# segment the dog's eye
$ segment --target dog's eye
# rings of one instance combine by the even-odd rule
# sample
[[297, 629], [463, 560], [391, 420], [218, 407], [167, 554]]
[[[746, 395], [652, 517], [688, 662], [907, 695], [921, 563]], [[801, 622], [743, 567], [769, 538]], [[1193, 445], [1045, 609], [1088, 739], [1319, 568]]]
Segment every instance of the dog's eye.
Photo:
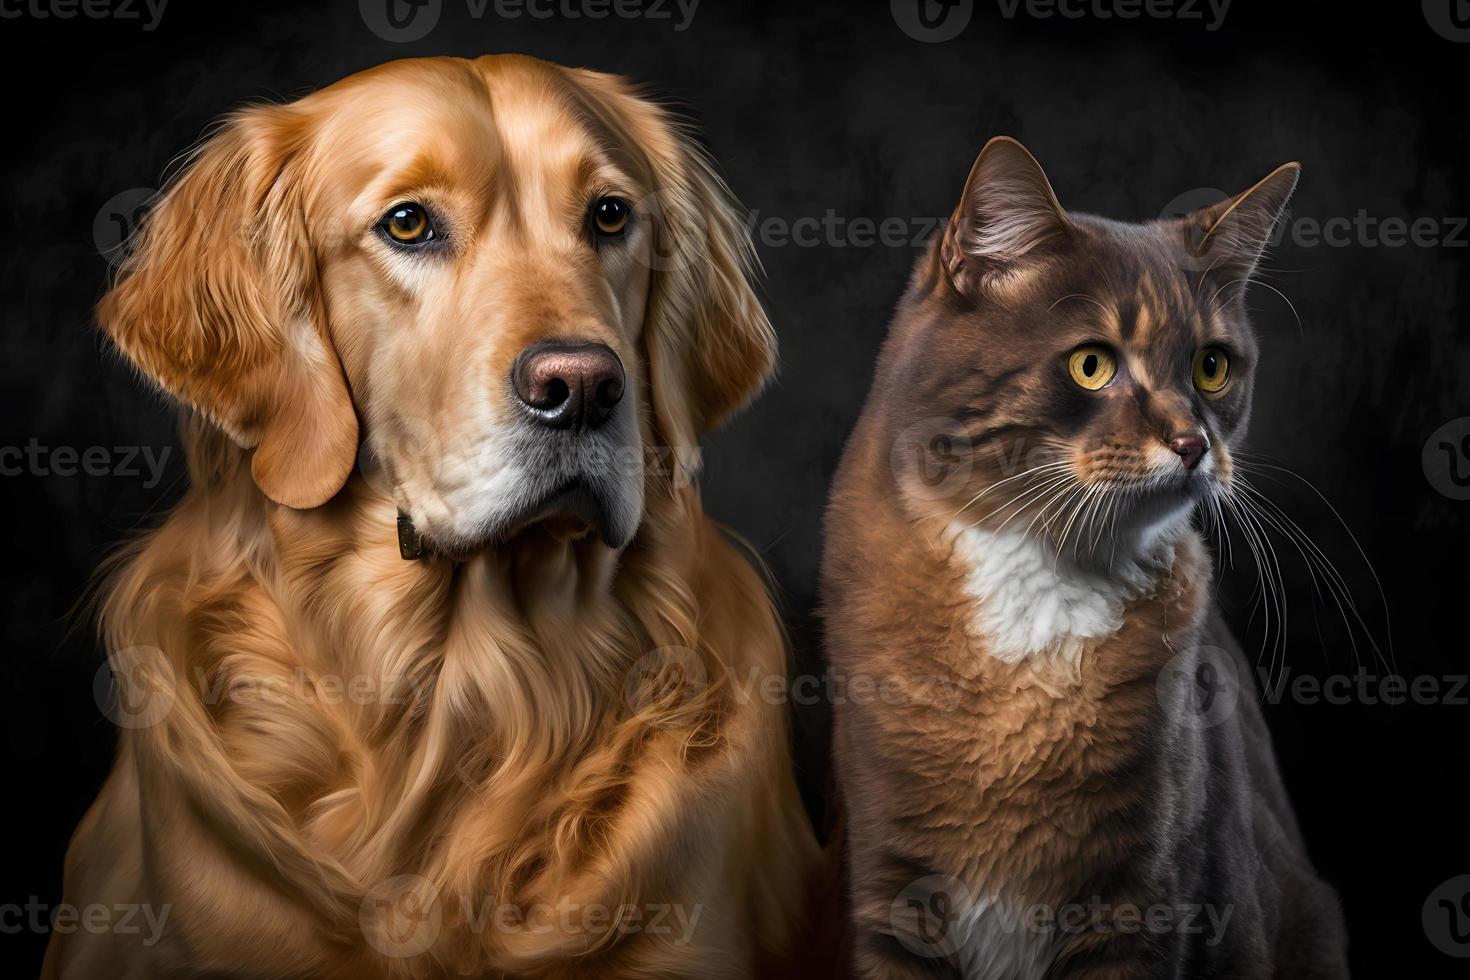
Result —
[[602, 197], [594, 203], [592, 211], [593, 220], [597, 233], [602, 236], [614, 236], [623, 233], [631, 214], [631, 210], [625, 201], [616, 197]]
[[393, 206], [378, 224], [393, 243], [405, 245], [420, 245], [433, 239], [436, 233], [427, 211], [420, 205], [412, 203], [403, 203]]

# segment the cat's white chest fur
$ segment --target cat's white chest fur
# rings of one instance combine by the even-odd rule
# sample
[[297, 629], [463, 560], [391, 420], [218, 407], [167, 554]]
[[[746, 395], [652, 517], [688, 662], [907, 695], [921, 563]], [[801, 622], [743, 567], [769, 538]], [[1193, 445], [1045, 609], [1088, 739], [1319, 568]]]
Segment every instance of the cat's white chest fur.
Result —
[[1122, 626], [1126, 602], [1150, 589], [1160, 568], [1157, 560], [1119, 562], [1106, 573], [1081, 568], [1064, 557], [1059, 558], [1053, 544], [1017, 529], [996, 532], [978, 527], [965, 527], [954, 530], [954, 556], [965, 568], [964, 589], [974, 600], [970, 626], [990, 655], [1009, 664], [1039, 656], [1073, 663], [1088, 642], [1112, 635]]

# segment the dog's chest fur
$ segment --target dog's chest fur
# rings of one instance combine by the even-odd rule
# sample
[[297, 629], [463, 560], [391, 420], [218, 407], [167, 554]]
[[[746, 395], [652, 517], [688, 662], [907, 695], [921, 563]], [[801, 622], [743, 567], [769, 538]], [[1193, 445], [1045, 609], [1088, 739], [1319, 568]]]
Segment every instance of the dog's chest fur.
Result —
[[[548, 962], [607, 976], [648, 975], [669, 944], [664, 931], [619, 929], [610, 917], [567, 928], [492, 929], [502, 911], [540, 908], [689, 910], [677, 961], [691, 976], [739, 972], [758, 945], [782, 949], [804, 892], [797, 882], [815, 862], [814, 846], [787, 772], [779, 703], [734, 704], [713, 684], [666, 697], [657, 668], [635, 670], [643, 650], [672, 648], [676, 629], [759, 679], [780, 669], [781, 638], [754, 571], [703, 524], [670, 525], [670, 541], [624, 557], [618, 591], [581, 598], [570, 620], [565, 582], [599, 579], [602, 563], [524, 546], [485, 553], [460, 564], [403, 562], [391, 546], [392, 506], [355, 482], [332, 513], [271, 509], [251, 537], [271, 561], [227, 554], [186, 585], [177, 571], [199, 542], [199, 497], [188, 501], [119, 575], [108, 636], [115, 650], [142, 641], [178, 654], [179, 701], [197, 699], [129, 737], [146, 741], [153, 792], [139, 800], [130, 784], [103, 796], [101, 826], [131, 814], [157, 829], [160, 813], [184, 814], [142, 874], [157, 903], [176, 906], [164, 954], [188, 964], [229, 959], [233, 901], [246, 888], [258, 905], [249, 925], [262, 971], [287, 974], [296, 964], [349, 957], [341, 972], [310, 968], [311, 975], [376, 976], [394, 972], [399, 921], [372, 911], [384, 885], [407, 875], [444, 913], [422, 962], [452, 971], [538, 976]], [[769, 861], [732, 861], [724, 850], [743, 838], [759, 840]], [[638, 589], [653, 564], [688, 588]], [[263, 880], [232, 873], [241, 853], [257, 858]], [[337, 529], [372, 528], [370, 545]], [[710, 797], [738, 799], [742, 805], [710, 809]], [[349, 940], [336, 953], [334, 928]]]

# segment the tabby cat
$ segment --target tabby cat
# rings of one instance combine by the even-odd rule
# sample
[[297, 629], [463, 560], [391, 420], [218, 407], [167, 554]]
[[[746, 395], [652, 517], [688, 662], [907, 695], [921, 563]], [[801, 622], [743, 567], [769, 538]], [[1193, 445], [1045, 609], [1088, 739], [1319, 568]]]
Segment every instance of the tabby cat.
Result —
[[997, 137], [981, 151], [951, 221], [919, 261], [890, 327], [864, 411], [844, 453], [827, 514], [823, 580], [825, 630], [833, 669], [876, 695], [837, 704], [834, 755], [847, 814], [857, 969], [865, 977], [1345, 977], [1346, 943], [1335, 893], [1314, 874], [1284, 789], [1245, 660], [1212, 601], [1212, 564], [1191, 516], [1213, 512], [1232, 486], [1232, 455], [1246, 429], [1259, 350], [1243, 305], [1248, 283], [1298, 177], [1299, 165], [1285, 164], [1247, 191], [1185, 216], [1135, 225], [1064, 211], [1036, 160], [1016, 141]]

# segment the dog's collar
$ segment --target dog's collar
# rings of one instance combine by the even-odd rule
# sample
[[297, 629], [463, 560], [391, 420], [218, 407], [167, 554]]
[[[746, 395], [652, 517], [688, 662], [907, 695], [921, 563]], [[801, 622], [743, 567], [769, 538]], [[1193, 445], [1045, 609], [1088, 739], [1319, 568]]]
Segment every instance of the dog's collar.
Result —
[[401, 558], [405, 560], [418, 560], [423, 557], [424, 549], [423, 536], [415, 527], [410, 516], [400, 509], [397, 514], [397, 526], [398, 540]]

